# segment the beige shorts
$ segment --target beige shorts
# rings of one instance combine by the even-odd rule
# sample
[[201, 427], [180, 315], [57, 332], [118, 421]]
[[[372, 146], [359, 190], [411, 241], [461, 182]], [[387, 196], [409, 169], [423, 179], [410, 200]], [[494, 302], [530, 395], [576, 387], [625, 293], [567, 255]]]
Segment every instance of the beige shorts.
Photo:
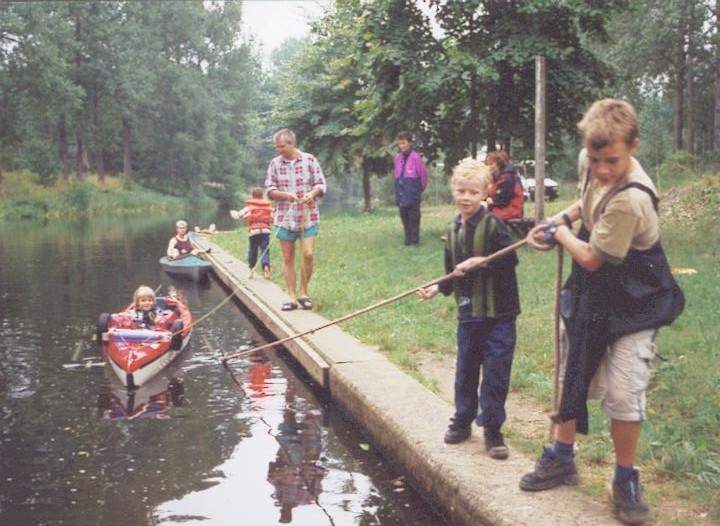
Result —
[[[615, 420], [636, 422], [645, 420], [646, 400], [645, 393], [653, 371], [652, 365], [656, 354], [655, 340], [658, 329], [648, 329], [621, 337], [610, 346], [591, 383], [588, 398], [601, 400], [603, 410], [608, 417]], [[563, 359], [561, 370], [561, 378], [564, 373], [568, 344], [564, 329], [561, 325], [561, 355]]]

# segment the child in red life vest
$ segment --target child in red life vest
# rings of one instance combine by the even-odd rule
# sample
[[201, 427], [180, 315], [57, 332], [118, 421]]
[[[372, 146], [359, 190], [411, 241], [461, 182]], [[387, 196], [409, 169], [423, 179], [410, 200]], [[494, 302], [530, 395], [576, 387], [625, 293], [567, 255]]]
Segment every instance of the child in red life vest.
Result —
[[250, 269], [249, 278], [253, 278], [259, 250], [261, 254], [261, 262], [264, 277], [269, 280], [270, 274], [270, 258], [268, 250], [272, 221], [272, 206], [270, 201], [263, 198], [263, 191], [260, 187], [252, 190], [252, 197], [245, 202], [246, 206], [240, 210], [230, 210], [230, 216], [237, 220], [245, 219], [248, 225], [249, 235], [248, 264]]

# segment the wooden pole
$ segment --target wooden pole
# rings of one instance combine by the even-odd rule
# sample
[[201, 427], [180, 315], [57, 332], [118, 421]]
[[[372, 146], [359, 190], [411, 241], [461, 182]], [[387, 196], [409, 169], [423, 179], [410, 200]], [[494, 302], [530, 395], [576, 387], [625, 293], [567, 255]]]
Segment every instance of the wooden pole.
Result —
[[545, 172], [546, 99], [546, 67], [545, 57], [537, 56], [535, 59], [536, 94], [535, 117], [535, 224], [539, 224], [544, 218], [544, 206], [545, 190], [544, 186]]

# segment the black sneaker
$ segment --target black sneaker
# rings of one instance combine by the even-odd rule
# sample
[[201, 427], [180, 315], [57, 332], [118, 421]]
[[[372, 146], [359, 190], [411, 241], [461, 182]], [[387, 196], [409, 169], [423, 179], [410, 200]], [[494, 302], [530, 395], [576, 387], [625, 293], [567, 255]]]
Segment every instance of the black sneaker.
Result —
[[454, 420], [452, 420], [445, 434], [444, 439], [445, 444], [456, 444], [462, 442], [466, 440], [470, 437], [471, 433], [471, 427], [459, 424]]
[[534, 471], [523, 476], [519, 484], [521, 489], [527, 491], [538, 491], [552, 488], [563, 484], [570, 485], [575, 485], [579, 483], [579, 478], [574, 461], [566, 462], [560, 461], [550, 446], [546, 446], [540, 458], [536, 464]]
[[639, 481], [639, 471], [635, 469], [630, 478], [620, 483], [613, 481], [612, 494], [615, 510], [619, 520], [626, 524], [637, 525], [643, 525], [651, 519], [651, 514], [648, 506], [645, 500], [642, 486]]
[[504, 444], [503, 435], [499, 430], [485, 428], [484, 433], [486, 451], [491, 458], [501, 460], [507, 459], [509, 455], [509, 448]]

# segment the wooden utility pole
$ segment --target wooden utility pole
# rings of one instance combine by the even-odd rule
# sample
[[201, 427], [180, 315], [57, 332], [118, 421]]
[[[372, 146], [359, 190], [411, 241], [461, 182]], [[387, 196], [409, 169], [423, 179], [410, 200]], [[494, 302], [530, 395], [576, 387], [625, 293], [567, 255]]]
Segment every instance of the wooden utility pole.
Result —
[[545, 57], [539, 56], [535, 57], [536, 83], [535, 127], [535, 224], [539, 224], [544, 218], [544, 201], [545, 193], [544, 189], [545, 167], [545, 156], [546, 108], [545, 104], [546, 98], [546, 66]]

